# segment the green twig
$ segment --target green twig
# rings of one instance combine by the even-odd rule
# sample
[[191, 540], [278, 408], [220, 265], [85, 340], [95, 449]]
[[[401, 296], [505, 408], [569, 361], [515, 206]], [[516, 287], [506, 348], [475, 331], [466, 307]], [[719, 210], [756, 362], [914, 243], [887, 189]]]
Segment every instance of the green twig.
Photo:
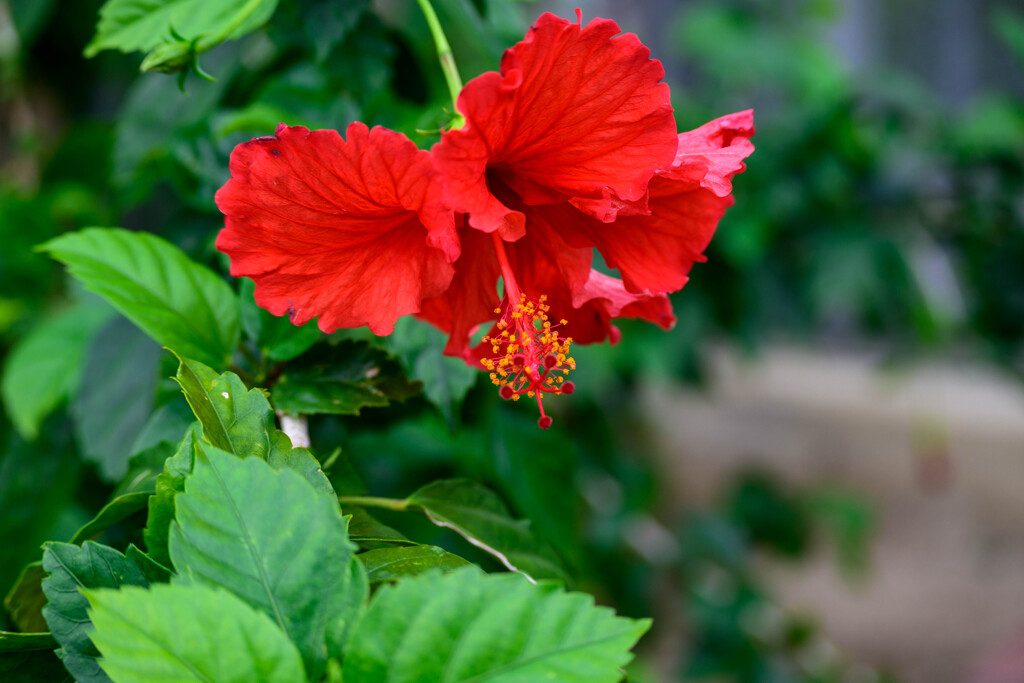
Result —
[[417, 0], [426, 20], [437, 49], [438, 58], [452, 99], [455, 117], [449, 125], [451, 129], [461, 128], [465, 123], [465, 119], [458, 109], [458, 96], [462, 89], [462, 82], [455, 62], [453, 53], [434, 10], [428, 0]]
[[407, 510], [409, 504], [407, 499], [395, 499], [379, 497], [363, 496], [340, 496], [338, 499], [343, 509], [348, 505], [383, 508], [398, 511], [403, 511]]

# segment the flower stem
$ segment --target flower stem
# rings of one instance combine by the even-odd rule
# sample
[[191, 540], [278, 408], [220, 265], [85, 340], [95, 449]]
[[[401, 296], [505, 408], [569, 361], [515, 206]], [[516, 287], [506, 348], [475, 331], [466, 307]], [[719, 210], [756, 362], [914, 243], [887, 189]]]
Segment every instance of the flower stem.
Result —
[[408, 501], [405, 499], [395, 499], [379, 497], [363, 496], [339, 496], [338, 501], [343, 506], [350, 505], [383, 508], [398, 511], [405, 511], [408, 507]]
[[448, 127], [453, 129], [462, 127], [465, 123], [465, 119], [457, 108], [459, 94], [462, 89], [462, 82], [454, 58], [452, 51], [435, 12], [428, 0], [417, 0], [420, 7], [425, 17], [430, 31], [435, 43], [440, 64], [452, 99], [455, 117]]

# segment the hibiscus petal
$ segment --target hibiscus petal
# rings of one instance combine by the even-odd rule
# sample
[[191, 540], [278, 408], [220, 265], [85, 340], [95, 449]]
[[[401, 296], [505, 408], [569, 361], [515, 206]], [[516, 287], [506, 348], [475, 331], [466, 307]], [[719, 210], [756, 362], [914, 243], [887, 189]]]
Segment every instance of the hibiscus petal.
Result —
[[455, 274], [448, 289], [435, 297], [424, 300], [418, 316], [431, 323], [450, 336], [445, 351], [447, 355], [462, 357], [468, 348], [470, 337], [477, 325], [496, 319], [497, 315], [494, 310], [500, 302], [497, 287], [500, 270], [490, 236], [473, 229], [460, 229], [462, 252], [455, 264]]
[[633, 34], [617, 35], [621, 29], [612, 20], [594, 19], [585, 27], [545, 13], [522, 41], [504, 54], [500, 73], [489, 72], [467, 83], [459, 98], [457, 106], [468, 122], [463, 128], [446, 132], [434, 150], [436, 160], [445, 175], [446, 196], [455, 210], [468, 213], [471, 227], [488, 232], [498, 230], [504, 239], [517, 240], [525, 229], [524, 215], [508, 207], [492, 194], [487, 183], [507, 185], [527, 204], [542, 204], [579, 198], [584, 209], [597, 215], [608, 214], [615, 199], [640, 201], [655, 170], [669, 167], [677, 148], [675, 124], [662, 67]]
[[546, 222], [558, 226], [568, 243], [577, 247], [596, 247], [610, 267], [617, 268], [622, 276], [626, 289], [632, 292], [673, 292], [683, 287], [693, 263], [706, 260], [703, 254], [727, 208], [734, 202], [730, 195], [732, 176], [746, 169], [742, 160], [754, 150], [748, 137], [754, 132], [752, 112], [748, 111], [719, 118], [691, 132], [680, 135], [676, 166], [655, 176], [650, 183], [646, 206], [650, 215], [630, 215], [621, 210], [614, 222], [603, 222], [578, 212], [568, 206], [535, 207], [533, 211], [544, 215]]
[[225, 227], [217, 237], [217, 247], [231, 258], [231, 275], [251, 277], [256, 283], [255, 301], [275, 315], [289, 314], [297, 325], [319, 316], [319, 328], [329, 333], [340, 327], [368, 326], [376, 334], [390, 334], [398, 317], [420, 310], [421, 300], [443, 292], [451, 280], [460, 248], [452, 214], [444, 205], [438, 175], [428, 154], [399, 133], [354, 122], [347, 130], [347, 142], [336, 131], [279, 125], [275, 137], [258, 138], [234, 148], [230, 162], [232, 177], [217, 193], [216, 203], [225, 216]]
[[747, 110], [718, 118], [696, 129], [679, 135], [677, 153], [671, 169], [665, 175], [672, 179], [696, 183], [723, 198], [732, 192], [731, 177], [746, 170], [743, 161], [755, 149], [749, 139], [754, 133], [753, 110]]

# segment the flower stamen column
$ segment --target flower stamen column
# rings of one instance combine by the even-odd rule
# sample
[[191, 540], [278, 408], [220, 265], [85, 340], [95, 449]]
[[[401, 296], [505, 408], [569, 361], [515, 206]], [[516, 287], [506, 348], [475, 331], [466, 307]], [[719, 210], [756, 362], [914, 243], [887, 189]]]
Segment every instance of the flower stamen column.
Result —
[[482, 365], [489, 370], [492, 383], [500, 387], [499, 394], [503, 399], [518, 401], [523, 394], [537, 400], [540, 416], [537, 424], [544, 430], [551, 426], [552, 418], [545, 413], [542, 400], [544, 394], [572, 394], [575, 388], [571, 381], [565, 381], [565, 376], [575, 368], [575, 359], [568, 355], [573, 338], [559, 336], [557, 327], [568, 323], [563, 319], [553, 325], [550, 321], [546, 295], [540, 294], [536, 301], [521, 291], [514, 275], [502, 239], [495, 233], [491, 234], [501, 271], [505, 292], [502, 304], [494, 312], [500, 315], [497, 325], [500, 333], [483, 337], [483, 344], [490, 344], [495, 357], [480, 359]]

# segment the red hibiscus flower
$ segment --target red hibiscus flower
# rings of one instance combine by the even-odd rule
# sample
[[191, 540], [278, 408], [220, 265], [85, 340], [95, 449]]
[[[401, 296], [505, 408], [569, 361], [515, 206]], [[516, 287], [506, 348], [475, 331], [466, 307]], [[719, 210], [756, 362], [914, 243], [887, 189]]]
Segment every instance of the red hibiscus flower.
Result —
[[[431, 153], [417, 151], [402, 135], [353, 123], [346, 143], [335, 132], [279, 127], [277, 136], [240, 145], [232, 155], [232, 178], [216, 196], [227, 223], [216, 244], [232, 258], [232, 273], [255, 279], [257, 301], [277, 315], [288, 311], [299, 324], [316, 315], [323, 330], [367, 324], [374, 333], [389, 334], [397, 317], [414, 312], [449, 334], [446, 352], [488, 369], [503, 398], [536, 397], [545, 429], [551, 423], [540, 400], [545, 393], [572, 393], [570, 344], [619, 340], [612, 319], [632, 316], [670, 329], [675, 320], [666, 294], [682, 287], [693, 263], [699, 260], [731, 199], [731, 180], [753, 149], [751, 111], [725, 116], [689, 133], [677, 134], [662, 67], [633, 34], [620, 35], [616, 23], [599, 18], [582, 27], [578, 11], [576, 24], [547, 13], [503, 58], [500, 72], [487, 72], [466, 84], [456, 102], [466, 124], [445, 132]], [[594, 248], [623, 276], [621, 280], [591, 268]], [[471, 334], [485, 322], [492, 325], [484, 340], [471, 349]], [[496, 294], [499, 277], [505, 292], [500, 302]]]

